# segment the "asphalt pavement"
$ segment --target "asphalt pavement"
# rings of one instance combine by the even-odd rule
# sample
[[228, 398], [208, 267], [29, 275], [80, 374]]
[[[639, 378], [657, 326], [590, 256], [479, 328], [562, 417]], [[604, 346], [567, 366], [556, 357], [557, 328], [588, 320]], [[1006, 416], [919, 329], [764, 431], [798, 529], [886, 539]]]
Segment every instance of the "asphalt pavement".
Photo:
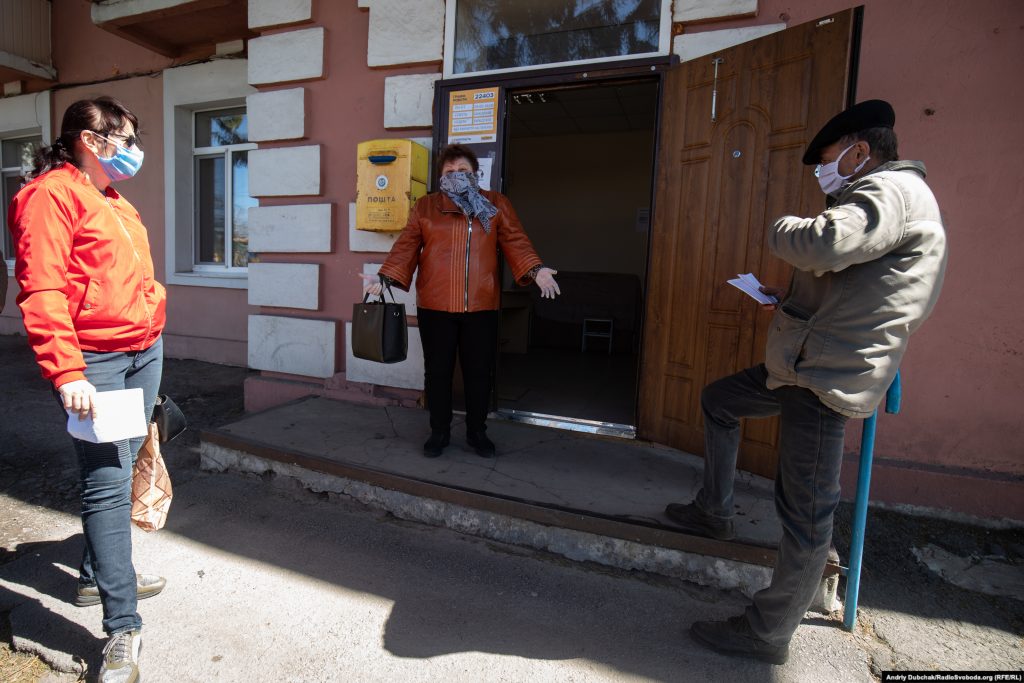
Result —
[[[873, 509], [869, 522], [858, 629], [852, 634], [841, 630], [839, 615], [807, 616], [793, 643], [790, 662], [781, 667], [719, 656], [691, 642], [686, 629], [695, 619], [724, 618], [743, 609], [741, 595], [647, 574], [610, 569], [401, 520], [338, 495], [310, 493], [285, 477], [200, 473], [196, 429], [229, 422], [241, 416], [243, 369], [168, 359], [164, 386], [189, 415], [193, 429], [166, 450], [176, 489], [167, 528], [157, 533], [136, 532], [136, 569], [168, 577], [165, 593], [139, 604], [145, 624], [141, 665], [145, 681], [732, 681], [868, 681], [887, 669], [1024, 669], [1024, 592], [1016, 593], [1024, 557], [1024, 536], [1019, 528], [995, 528]], [[77, 469], [49, 390], [39, 377], [20, 337], [0, 337], [0, 619], [7, 620], [12, 647], [36, 652], [56, 670], [93, 672], [103, 643], [100, 608], [75, 608], [71, 603], [82, 540], [77, 510]], [[849, 509], [842, 507], [837, 520], [837, 546], [848, 538]]]

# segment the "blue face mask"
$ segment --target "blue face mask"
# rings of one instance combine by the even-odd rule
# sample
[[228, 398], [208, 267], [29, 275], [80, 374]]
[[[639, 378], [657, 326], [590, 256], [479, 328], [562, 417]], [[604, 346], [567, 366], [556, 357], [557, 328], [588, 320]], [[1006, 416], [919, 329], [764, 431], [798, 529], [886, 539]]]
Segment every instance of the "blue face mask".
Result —
[[97, 157], [99, 163], [111, 182], [116, 182], [133, 177], [141, 168], [145, 153], [137, 147], [127, 148], [119, 144], [115, 141], [100, 134], [93, 132], [97, 136], [114, 145], [117, 150], [113, 157], [107, 158]]

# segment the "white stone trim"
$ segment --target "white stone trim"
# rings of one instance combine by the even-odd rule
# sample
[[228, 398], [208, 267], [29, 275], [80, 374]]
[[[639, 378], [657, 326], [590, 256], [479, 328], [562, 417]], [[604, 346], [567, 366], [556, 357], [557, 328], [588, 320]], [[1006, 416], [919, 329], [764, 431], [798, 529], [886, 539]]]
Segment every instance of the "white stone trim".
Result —
[[255, 29], [291, 24], [310, 20], [312, 16], [312, 0], [248, 0], [248, 28]]
[[253, 85], [269, 84], [322, 78], [324, 74], [325, 53], [325, 29], [319, 26], [311, 28], [274, 34], [253, 39], [248, 42], [249, 83]]
[[368, 37], [367, 66], [374, 67], [439, 62], [443, 59], [443, 45], [445, 26], [445, 5], [443, 0], [361, 0], [359, 7], [368, 7], [370, 12]]
[[381, 232], [360, 230], [356, 229], [356, 204], [352, 201], [349, 205], [348, 222], [349, 252], [363, 252], [388, 253], [401, 232]]
[[306, 138], [306, 115], [308, 100], [307, 89], [299, 88], [262, 92], [249, 95], [246, 99], [248, 119], [249, 140], [255, 142]]
[[243, 289], [248, 285], [244, 268], [216, 273], [208, 271], [193, 271], [193, 200], [192, 111], [244, 104], [247, 96], [256, 91], [247, 84], [247, 62], [243, 59], [222, 59], [193, 65], [164, 70], [163, 75], [164, 166], [165, 202], [165, 260], [167, 284]]
[[249, 269], [248, 304], [252, 306], [270, 306], [312, 310], [318, 310], [320, 306], [320, 264], [276, 263], [251, 263]]
[[673, 22], [694, 22], [735, 17], [756, 15], [758, 7], [758, 0], [678, 0], [674, 3], [673, 16]]
[[245, 40], [241, 39], [228, 41], [215, 44], [215, 54], [219, 57], [224, 57], [243, 53], [245, 49]]
[[248, 364], [251, 368], [310, 377], [329, 378], [336, 373], [336, 339], [337, 321], [263, 315], [250, 315], [248, 323]]
[[249, 153], [249, 185], [250, 195], [254, 197], [321, 195], [321, 162], [320, 145], [300, 146], [254, 150]]
[[[391, 289], [391, 293], [394, 294], [394, 298], [397, 303], [405, 304], [407, 315], [415, 316], [417, 313], [416, 301], [417, 295], [415, 281], [415, 272], [414, 272], [409, 292], [393, 287]], [[365, 274], [377, 274], [383, 263], [364, 263], [362, 271]], [[390, 295], [385, 294], [387, 301], [391, 301]]]
[[431, 127], [433, 123], [434, 84], [441, 78], [441, 74], [412, 74], [385, 78], [384, 101], [384, 126], [389, 129], [400, 128], [424, 128]]
[[765, 25], [681, 34], [674, 39], [673, 46], [673, 52], [679, 56], [681, 61], [687, 61], [714, 53], [786, 29], [786, 23], [775, 23]]
[[304, 204], [296, 205], [253, 207], [249, 209], [249, 250], [258, 253], [272, 252], [285, 253], [330, 253], [332, 249], [332, 224], [333, 204]]
[[422, 390], [424, 386], [424, 367], [421, 341], [418, 328], [410, 326], [408, 330], [408, 354], [406, 360], [398, 363], [385, 364], [356, 358], [351, 353], [351, 322], [345, 322], [345, 344], [346, 352], [345, 379], [349, 382], [360, 382], [383, 386]]

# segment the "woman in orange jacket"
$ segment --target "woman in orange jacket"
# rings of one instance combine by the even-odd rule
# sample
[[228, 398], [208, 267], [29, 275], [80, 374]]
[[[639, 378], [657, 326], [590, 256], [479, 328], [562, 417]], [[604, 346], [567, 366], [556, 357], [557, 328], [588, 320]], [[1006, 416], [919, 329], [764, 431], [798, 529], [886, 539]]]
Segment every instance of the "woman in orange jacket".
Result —
[[[408, 291], [417, 268], [417, 317], [425, 362], [425, 391], [430, 417], [431, 435], [422, 448], [426, 457], [438, 457], [449, 443], [452, 414], [452, 383], [456, 352], [463, 372], [466, 404], [466, 441], [482, 457], [493, 457], [496, 448], [485, 432], [497, 343], [500, 304], [499, 249], [509, 264], [514, 280], [521, 285], [534, 281], [545, 297], [554, 298], [560, 291], [554, 279], [555, 270], [543, 266], [508, 199], [500, 193], [480, 189], [477, 180], [479, 165], [475, 152], [464, 145], [450, 145], [441, 150], [438, 161], [440, 191], [418, 199], [403, 230], [379, 272], [381, 281]], [[382, 286], [375, 275], [364, 276], [364, 292], [380, 294]]]
[[[147, 422], [151, 415], [161, 379], [163, 358], [161, 335], [165, 319], [165, 289], [155, 280], [147, 233], [138, 212], [111, 184], [131, 177], [140, 169], [144, 155], [138, 144], [138, 119], [124, 105], [109, 97], [72, 103], [63, 117], [61, 133], [52, 146], [40, 149], [29, 181], [12, 200], [8, 218], [15, 248], [15, 276], [21, 290], [16, 299], [42, 375], [51, 382], [64, 410], [81, 418], [97, 414], [93, 396], [99, 391], [142, 388]], [[137, 599], [158, 594], [164, 585], [164, 578], [136, 574], [131, 560], [130, 497], [133, 464], [143, 438], [96, 444], [73, 438], [81, 470], [83, 524], [85, 540], [76, 605], [103, 604], [103, 628], [109, 635], [99, 680], [135, 680], [142, 622], [136, 610]]]

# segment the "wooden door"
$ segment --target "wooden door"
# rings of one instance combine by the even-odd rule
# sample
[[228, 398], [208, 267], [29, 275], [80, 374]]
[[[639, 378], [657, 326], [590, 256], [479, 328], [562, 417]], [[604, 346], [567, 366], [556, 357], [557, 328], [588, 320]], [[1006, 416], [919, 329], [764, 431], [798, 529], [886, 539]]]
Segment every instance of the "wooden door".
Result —
[[[740, 273], [753, 272], [763, 283], [786, 287], [791, 268], [768, 253], [765, 233], [775, 218], [784, 214], [815, 215], [823, 209], [824, 199], [809, 168], [800, 163], [806, 144], [826, 121], [845, 107], [854, 9], [675, 66], [664, 81], [641, 377], [639, 437], [696, 453], [704, 453], [700, 393], [706, 383], [762, 361], [770, 315], [725, 281]], [[778, 420], [745, 421], [738, 466], [764, 476], [775, 477], [777, 460]]]

